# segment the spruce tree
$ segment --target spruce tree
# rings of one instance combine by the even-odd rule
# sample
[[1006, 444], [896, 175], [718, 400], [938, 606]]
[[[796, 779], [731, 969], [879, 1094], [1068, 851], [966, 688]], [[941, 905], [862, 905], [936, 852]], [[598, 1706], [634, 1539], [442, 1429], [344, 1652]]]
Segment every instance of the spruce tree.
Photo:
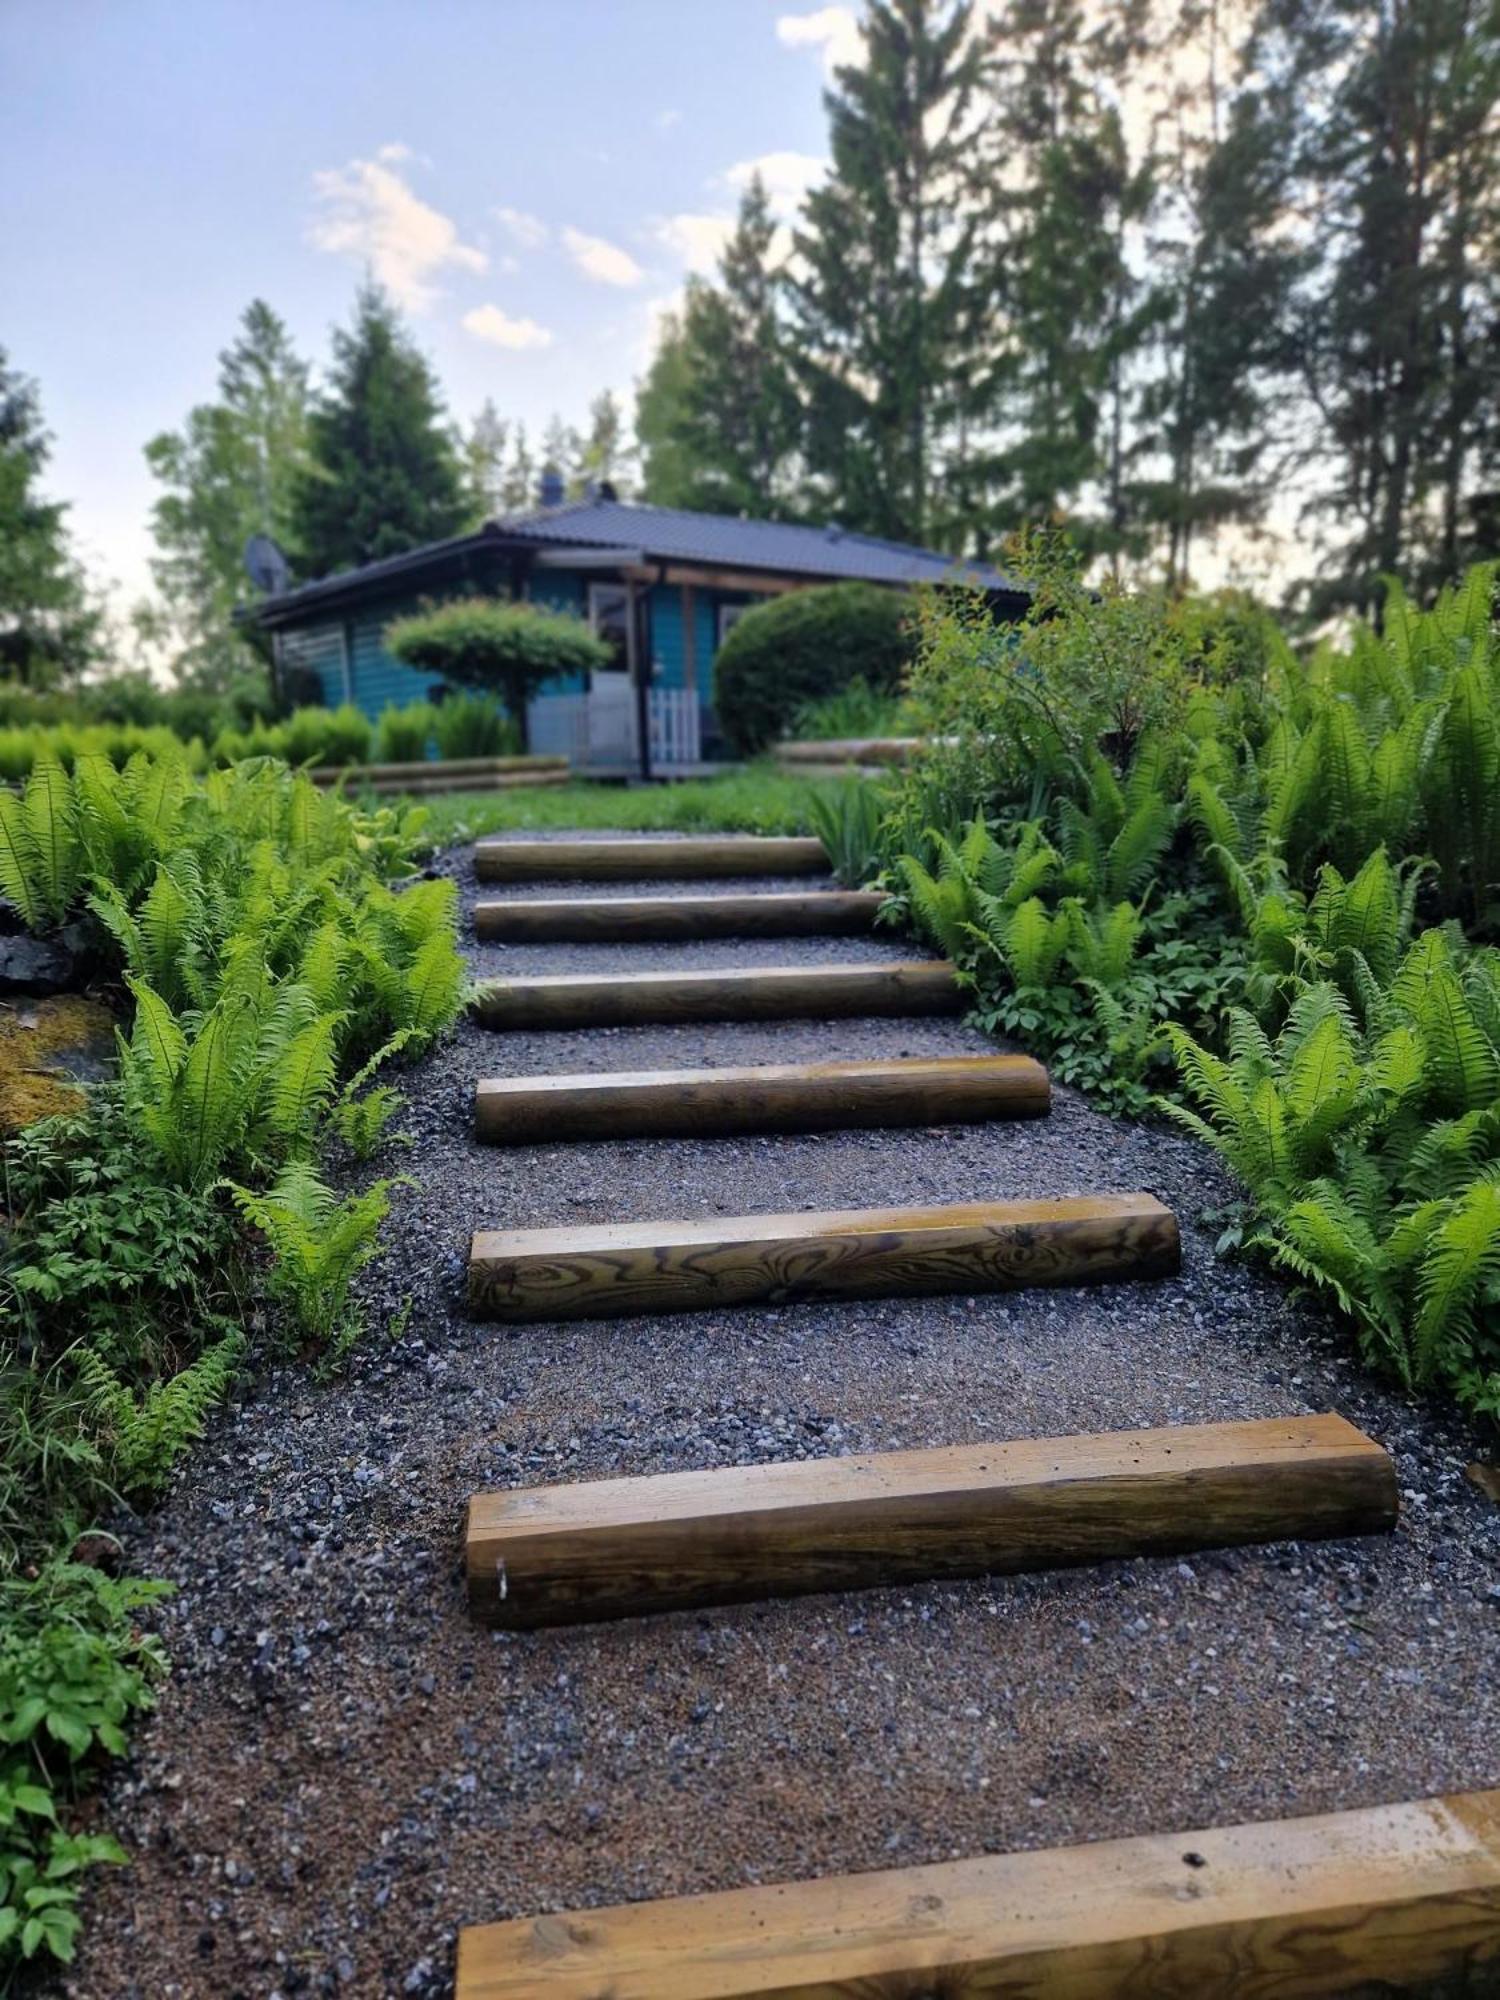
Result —
[[641, 456], [642, 497], [651, 504], [674, 508], [702, 508], [701, 467], [694, 446], [686, 436], [694, 361], [680, 314], [668, 314], [659, 327], [656, 347], [648, 371], [637, 387], [634, 427]]
[[433, 374], [384, 291], [370, 284], [358, 294], [352, 327], [335, 331], [333, 364], [328, 383], [313, 405], [309, 426], [312, 464], [297, 482], [292, 513], [292, 537], [301, 574], [312, 578], [370, 562], [461, 533], [471, 517], [471, 505]]
[[827, 97], [832, 165], [828, 180], [809, 196], [796, 240], [799, 273], [793, 285], [797, 364], [806, 406], [808, 463], [834, 512], [850, 527], [915, 542], [950, 532], [938, 499], [938, 485], [964, 411], [972, 344], [977, 213], [964, 195], [977, 139], [979, 64], [971, 0], [873, 0], [864, 19], [866, 61], [840, 70]]
[[249, 659], [245, 634], [234, 624], [234, 609], [254, 594], [242, 560], [248, 537], [265, 533], [284, 546], [292, 534], [294, 491], [307, 459], [308, 370], [293, 350], [284, 324], [265, 302], [255, 299], [242, 315], [240, 333], [220, 357], [217, 400], [193, 407], [179, 431], [161, 433], [145, 446], [146, 463], [165, 490], [152, 507], [152, 529], [157, 551], [150, 566], [166, 613], [158, 627], [172, 649], [177, 672], [201, 684], [220, 686]]
[[42, 424], [37, 386], [10, 367], [4, 350], [0, 348], [0, 675], [40, 689], [76, 678], [95, 656], [100, 621], [68, 539], [65, 504], [43, 499], [37, 486], [50, 454], [50, 439]]

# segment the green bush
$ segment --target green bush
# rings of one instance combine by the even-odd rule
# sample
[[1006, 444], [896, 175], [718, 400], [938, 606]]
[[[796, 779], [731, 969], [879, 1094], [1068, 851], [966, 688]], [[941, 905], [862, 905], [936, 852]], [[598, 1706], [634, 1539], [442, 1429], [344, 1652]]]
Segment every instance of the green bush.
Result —
[[[123, 1725], [146, 1697], [143, 1663], [161, 1658], [123, 1611], [150, 1598], [155, 1586], [126, 1582], [90, 1591], [65, 1558], [105, 1506], [158, 1489], [246, 1359], [245, 1329], [266, 1317], [257, 1296], [286, 1307], [295, 1344], [318, 1343], [337, 1358], [360, 1331], [349, 1284], [374, 1252], [390, 1182], [335, 1201], [318, 1178], [318, 1158], [331, 1135], [358, 1154], [377, 1144], [395, 1099], [374, 1073], [399, 1053], [419, 1051], [454, 1018], [466, 990], [453, 884], [437, 879], [392, 886], [412, 869], [421, 812], [363, 811], [270, 759], [195, 776], [177, 751], [168, 757], [79, 755], [71, 777], [54, 757], [39, 757], [20, 795], [0, 792], [0, 889], [38, 932], [89, 907], [112, 940], [134, 1020], [120, 1038], [120, 1082], [94, 1088], [83, 1113], [35, 1126], [5, 1147], [6, 1224], [0, 1247], [0, 1586], [36, 1634], [18, 1647], [0, 1619], [0, 1985], [13, 1959], [71, 1954], [77, 1871], [119, 1852], [105, 1836], [73, 1837], [56, 1824], [92, 1756], [124, 1749]], [[236, 1199], [265, 1236], [252, 1250], [223, 1177], [234, 1173]], [[59, 1623], [50, 1579], [66, 1579], [67, 1612]]]
[[374, 730], [367, 717], [355, 706], [347, 703], [333, 709], [313, 705], [297, 709], [285, 722], [269, 732], [276, 753], [292, 764], [338, 768], [370, 762]]
[[611, 658], [610, 648], [577, 617], [519, 602], [473, 598], [454, 601], [428, 611], [396, 620], [384, 632], [386, 649], [410, 666], [453, 683], [484, 689], [498, 696], [524, 737], [526, 702], [553, 677], [604, 667]]
[[516, 723], [492, 700], [482, 695], [464, 697], [451, 695], [437, 707], [435, 729], [440, 755], [443, 759], [485, 758], [517, 753], [521, 748], [521, 735]]
[[794, 715], [791, 733], [799, 741], [820, 741], [894, 737], [910, 732], [911, 720], [906, 704], [900, 697], [875, 690], [861, 674], [844, 689], [802, 705]]
[[382, 712], [376, 728], [374, 760], [378, 762], [417, 762], [425, 760], [436, 730], [437, 711], [431, 702], [415, 701], [404, 706], [387, 705]]
[[799, 711], [862, 680], [876, 695], [897, 695], [913, 656], [909, 628], [911, 605], [905, 594], [864, 584], [850, 583], [797, 590], [750, 609], [733, 625], [715, 661], [715, 711], [726, 738], [737, 753], [751, 756], [790, 728]]

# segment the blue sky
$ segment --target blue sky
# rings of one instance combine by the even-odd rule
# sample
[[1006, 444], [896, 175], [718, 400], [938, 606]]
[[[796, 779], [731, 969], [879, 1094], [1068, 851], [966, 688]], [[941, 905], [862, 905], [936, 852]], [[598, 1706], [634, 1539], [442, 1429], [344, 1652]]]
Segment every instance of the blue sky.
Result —
[[779, 0], [185, 0], [3, 0], [0, 28], [6, 116], [0, 123], [0, 182], [8, 191], [0, 231], [6, 302], [0, 335], [14, 365], [38, 379], [56, 446], [48, 484], [69, 503], [81, 553], [127, 602], [147, 589], [148, 512], [155, 490], [140, 453], [145, 440], [213, 393], [217, 356], [250, 298], [263, 295], [286, 320], [302, 353], [319, 363], [368, 266], [402, 298], [457, 417], [467, 421], [484, 400], [538, 428], [554, 408], [576, 422], [601, 386], [628, 393], [649, 355], [653, 327], [691, 269], [710, 262], [750, 164], [759, 162], [789, 214], [827, 144], [821, 96], [828, 64], [853, 54], [854, 8]]

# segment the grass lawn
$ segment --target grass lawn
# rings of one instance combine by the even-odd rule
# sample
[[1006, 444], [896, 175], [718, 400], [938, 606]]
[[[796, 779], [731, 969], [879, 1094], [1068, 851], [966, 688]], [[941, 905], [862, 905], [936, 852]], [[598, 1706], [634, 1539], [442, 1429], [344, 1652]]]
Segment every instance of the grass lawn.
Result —
[[561, 786], [492, 793], [451, 793], [421, 800], [429, 812], [428, 833], [435, 843], [442, 846], [498, 831], [557, 828], [603, 828], [623, 830], [740, 831], [768, 834], [798, 834], [812, 831], [807, 809], [808, 794], [838, 781], [817, 784], [785, 774], [767, 763], [717, 778], [636, 786], [580, 781]]

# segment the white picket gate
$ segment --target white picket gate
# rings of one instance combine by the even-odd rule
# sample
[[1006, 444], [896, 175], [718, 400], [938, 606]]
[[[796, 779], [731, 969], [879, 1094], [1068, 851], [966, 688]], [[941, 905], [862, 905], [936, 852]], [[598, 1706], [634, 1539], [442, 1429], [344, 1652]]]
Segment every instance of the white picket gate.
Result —
[[[630, 776], [640, 769], [635, 691], [624, 674], [597, 674], [588, 693], [536, 697], [528, 708], [529, 747], [534, 755], [566, 755], [576, 770]], [[651, 768], [658, 774], [697, 765], [701, 760], [701, 707], [696, 690], [652, 687], [647, 698]]]

